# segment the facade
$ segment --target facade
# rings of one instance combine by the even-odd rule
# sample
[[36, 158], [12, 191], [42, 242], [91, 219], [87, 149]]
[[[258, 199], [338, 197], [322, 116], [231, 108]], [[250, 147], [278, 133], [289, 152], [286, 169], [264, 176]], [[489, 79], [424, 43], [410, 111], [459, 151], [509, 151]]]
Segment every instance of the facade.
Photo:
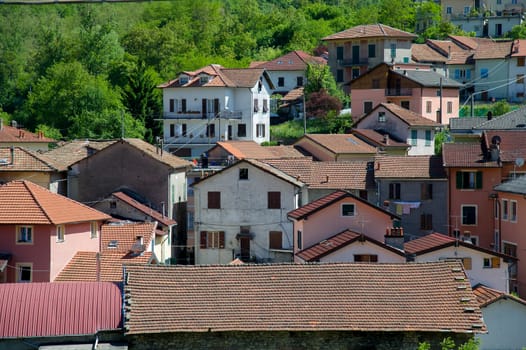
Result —
[[274, 88], [268, 72], [261, 68], [237, 69], [227, 69], [217, 65], [210, 65], [192, 72], [183, 72], [174, 80], [159, 85], [163, 92], [163, 107], [164, 149], [169, 152], [182, 157], [198, 158], [218, 141], [235, 140], [252, 140], [258, 143], [270, 140], [270, 96]]
[[404, 231], [404, 235], [409, 239], [420, 237], [434, 231], [441, 232], [447, 231], [448, 219], [446, 208], [448, 203], [448, 179], [442, 164], [442, 158], [438, 156], [380, 156], [375, 159], [374, 176], [377, 187], [377, 199], [376, 204], [400, 216], [400, 224]]
[[509, 61], [509, 78], [511, 83], [508, 87], [508, 97], [510, 102], [519, 103], [525, 103], [526, 87], [524, 78], [525, 74], [526, 58], [526, 40], [522, 39], [518, 39], [513, 42], [511, 55]]
[[440, 124], [392, 103], [381, 103], [375, 107], [372, 111], [356, 121], [353, 125], [356, 128], [375, 130], [383, 135], [387, 146], [390, 140], [405, 143], [410, 145], [406, 155], [435, 155], [435, 134], [442, 128]]
[[247, 262], [280, 262], [292, 260], [292, 223], [287, 220], [287, 213], [305, 201], [306, 192], [304, 183], [260, 161], [245, 159], [235, 163], [228, 167], [193, 184], [194, 204], [194, 232], [198, 233], [195, 239], [195, 264], [226, 264], [237, 258]]
[[421, 66], [417, 69], [413, 66], [381, 64], [351, 82], [352, 96], [352, 110], [353, 118], [357, 119], [368, 113], [381, 103], [393, 103], [416, 113], [439, 124], [447, 125], [450, 118], [458, 116], [459, 108], [459, 89], [462, 85], [456, 81], [436, 72], [425, 66]]
[[346, 191], [339, 190], [296, 209], [288, 213], [288, 218], [293, 222], [294, 238], [294, 250], [295, 254], [337, 234], [346, 230], [350, 230], [358, 234], [362, 234], [377, 241], [383, 242], [385, 234], [390, 232], [394, 225], [394, 220], [400, 220], [399, 216], [376, 206]]
[[5, 282], [52, 282], [60, 272], [79, 250], [97, 252], [99, 248], [99, 234], [101, 224], [110, 218], [108, 215], [45, 189], [28, 181], [13, 181], [0, 187], [0, 247], [5, 263], [1, 264], [0, 281]]
[[[416, 264], [285, 264], [167, 267], [145, 266], [129, 266], [126, 270], [124, 330], [130, 349], [172, 348], [183, 349], [210, 349], [225, 348], [256, 349], [287, 349], [301, 347], [307, 349], [329, 348], [354, 350], [372, 348], [409, 350], [418, 348], [419, 343], [426, 341], [434, 348], [447, 336], [460, 345], [475, 335], [487, 331], [478, 305], [459, 262], [437, 262]], [[164, 281], [161, 289], [157, 282]], [[179, 316], [166, 318], [166, 314]], [[401, 305], [407, 306], [400, 312]]]
[[366, 72], [373, 67], [381, 63], [409, 63], [411, 58], [411, 48], [412, 42], [417, 36], [411, 33], [406, 32], [381, 24], [374, 24], [372, 25], [361, 25], [327, 36], [322, 39], [327, 45], [329, 53], [329, 58], [328, 63], [337, 83], [349, 94], [349, 91], [347, 83]]

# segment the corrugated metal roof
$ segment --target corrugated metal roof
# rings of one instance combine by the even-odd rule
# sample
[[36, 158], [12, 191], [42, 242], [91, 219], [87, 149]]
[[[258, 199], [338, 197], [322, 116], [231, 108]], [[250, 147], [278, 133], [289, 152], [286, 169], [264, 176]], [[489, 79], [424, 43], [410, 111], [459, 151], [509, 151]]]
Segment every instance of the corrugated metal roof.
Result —
[[122, 308], [121, 291], [117, 284], [102, 282], [98, 283], [82, 282], [66, 282], [64, 283], [16, 283], [0, 284], [0, 338], [39, 337], [94, 334], [101, 330], [113, 330], [121, 328]]

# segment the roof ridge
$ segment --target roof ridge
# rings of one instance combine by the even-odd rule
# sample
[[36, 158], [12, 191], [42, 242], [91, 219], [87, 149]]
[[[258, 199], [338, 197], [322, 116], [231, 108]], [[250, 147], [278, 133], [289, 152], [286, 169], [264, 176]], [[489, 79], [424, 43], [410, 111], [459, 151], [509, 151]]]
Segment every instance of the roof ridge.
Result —
[[50, 215], [47, 212], [43, 207], [38, 198], [34, 192], [32, 187], [27, 185], [30, 183], [30, 182], [26, 180], [21, 180], [22, 183], [30, 194], [35, 202], [36, 203], [37, 203], [39, 208], [44, 215], [45, 215], [49, 222], [50, 223], [54, 224], [54, 223], [51, 219]]

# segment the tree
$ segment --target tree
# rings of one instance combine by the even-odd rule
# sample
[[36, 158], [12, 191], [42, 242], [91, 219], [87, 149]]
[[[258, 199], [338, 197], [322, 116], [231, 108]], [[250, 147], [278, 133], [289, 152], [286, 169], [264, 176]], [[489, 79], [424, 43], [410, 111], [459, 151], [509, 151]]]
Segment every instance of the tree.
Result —
[[304, 90], [307, 96], [313, 92], [317, 92], [321, 90], [325, 90], [327, 94], [328, 94], [338, 99], [343, 103], [346, 99], [343, 92], [337, 85], [328, 65], [312, 64], [308, 64], [306, 70], [306, 78], [307, 82], [305, 86]]
[[307, 115], [318, 118], [326, 118], [333, 113], [332, 115], [338, 115], [342, 108], [342, 104], [340, 100], [336, 97], [329, 95], [325, 89], [321, 89], [320, 91], [310, 93], [306, 105]]

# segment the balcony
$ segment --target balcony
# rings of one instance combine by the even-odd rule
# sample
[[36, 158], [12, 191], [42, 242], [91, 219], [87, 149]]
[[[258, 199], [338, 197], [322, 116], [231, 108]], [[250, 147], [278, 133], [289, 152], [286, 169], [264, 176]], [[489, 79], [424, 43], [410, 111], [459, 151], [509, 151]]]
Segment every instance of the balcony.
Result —
[[200, 111], [173, 112], [167, 112], [163, 114], [163, 119], [189, 119], [193, 120], [198, 119], [202, 119], [207, 120], [216, 118], [225, 119], [242, 119], [243, 115], [241, 111], [233, 111], [225, 110], [218, 113], [204, 113]]
[[341, 66], [347, 67], [348, 66], [367, 65], [369, 64], [369, 59], [367, 58], [360, 58], [358, 59], [346, 59], [338, 60], [338, 64]]
[[412, 96], [412, 88], [388, 88], [386, 89], [385, 90], [385, 96], [395, 97], [396, 96]]

